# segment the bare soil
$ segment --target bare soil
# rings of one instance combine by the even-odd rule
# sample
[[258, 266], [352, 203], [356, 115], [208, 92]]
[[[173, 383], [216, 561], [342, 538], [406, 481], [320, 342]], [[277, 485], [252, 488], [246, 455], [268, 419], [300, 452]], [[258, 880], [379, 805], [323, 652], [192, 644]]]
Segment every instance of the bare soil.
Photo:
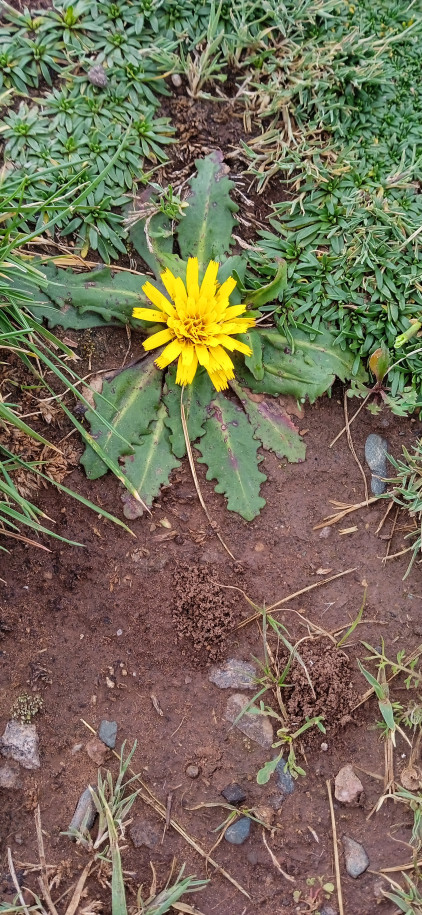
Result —
[[[210, 884], [195, 902], [204, 915], [307, 912], [310, 908], [292, 901], [295, 888], [307, 893], [307, 877], [333, 877], [333, 848], [326, 784], [347, 761], [355, 764], [366, 794], [360, 808], [335, 807], [338, 832], [363, 842], [370, 858], [370, 870], [355, 882], [342, 871], [346, 912], [367, 915], [375, 910], [375, 871], [411, 860], [408, 847], [410, 819], [389, 800], [375, 816], [367, 818], [382, 791], [385, 748], [374, 725], [379, 716], [374, 699], [352, 711], [367, 686], [355, 663], [366, 654], [361, 638], [377, 646], [384, 637], [389, 655], [417, 646], [422, 629], [419, 569], [403, 584], [406, 556], [383, 563], [389, 524], [376, 534], [386, 503], [364, 508], [324, 532], [313, 527], [331, 511], [330, 499], [353, 504], [362, 500], [362, 479], [343, 436], [331, 450], [328, 444], [344, 423], [340, 388], [331, 399], [324, 398], [295, 422], [306, 432], [307, 461], [292, 466], [266, 453], [264, 495], [268, 502], [258, 519], [249, 524], [229, 512], [197, 467], [206, 504], [237, 561], [229, 559], [202, 512], [186, 462], [175, 474], [150, 516], [132, 522], [133, 537], [49, 489], [41, 494], [41, 507], [56, 520], [56, 533], [84, 544], [79, 548], [49, 540], [47, 553], [8, 540], [1, 573], [0, 726], [6, 725], [14, 699], [25, 690], [42, 695], [45, 708], [36, 718], [41, 750], [41, 770], [21, 772], [21, 790], [1, 790], [1, 849], [4, 872], [8, 845], [18, 866], [37, 860], [33, 809], [40, 804], [48, 863], [60, 865], [64, 889], [86, 864], [86, 855], [61, 834], [68, 827], [81, 791], [97, 779], [97, 769], [84, 747], [103, 717], [118, 721], [118, 746], [137, 744], [133, 766], [164, 806], [172, 794], [172, 816], [209, 852], [228, 811], [203, 805], [223, 801], [219, 792], [234, 780], [245, 787], [248, 807], [276, 804], [279, 792], [273, 778], [265, 787], [257, 785], [256, 774], [270, 755], [224, 720], [229, 690], [220, 690], [208, 680], [210, 661], [217, 658], [263, 659], [262, 638], [256, 622], [237, 628], [253, 612], [238, 588], [261, 607], [350, 568], [350, 574], [289, 600], [277, 615], [294, 641], [309, 635], [306, 619], [330, 633], [351, 624], [362, 602], [364, 580], [369, 591], [363, 622], [340, 651], [324, 638], [307, 639], [300, 648], [314, 687], [314, 697], [299, 667], [294, 667], [286, 700], [293, 724], [315, 714], [326, 715], [327, 735], [310, 730], [297, 759], [307, 772], [280, 807], [267, 840], [282, 869], [295, 879], [291, 884], [276, 869], [262, 840], [262, 828], [254, 823], [249, 840], [238, 848], [223, 840], [212, 855], [248, 892], [251, 902], [209, 866]], [[129, 837], [124, 866], [133, 873], [133, 883], [150, 885], [150, 860], [163, 883], [174, 855], [192, 874], [206, 875], [205, 862], [171, 827], [157, 846], [135, 848]], [[365, 436], [375, 430], [387, 436], [393, 455], [400, 454], [401, 444], [420, 433], [419, 423], [363, 413], [356, 425], [353, 441], [362, 461]], [[77, 468], [66, 479], [66, 483], [115, 513], [119, 511], [121, 491], [111, 476], [90, 484]], [[96, 360], [105, 368], [114, 367], [127, 347], [123, 331], [98, 331]], [[133, 814], [161, 833], [163, 823], [139, 798]], [[408, 762], [408, 747], [398, 738], [396, 769]], [[189, 764], [200, 768], [196, 780], [185, 773]], [[393, 551], [402, 547], [400, 531], [393, 540]], [[136, 357], [141, 343], [135, 341], [129, 358]], [[106, 763], [115, 772], [116, 762], [111, 756]], [[104, 893], [104, 913], [110, 910]]]

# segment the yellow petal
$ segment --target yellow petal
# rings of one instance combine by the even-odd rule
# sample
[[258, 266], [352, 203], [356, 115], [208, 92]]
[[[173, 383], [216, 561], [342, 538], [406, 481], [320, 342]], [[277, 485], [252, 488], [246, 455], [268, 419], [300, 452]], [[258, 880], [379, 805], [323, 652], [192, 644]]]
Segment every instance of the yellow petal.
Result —
[[248, 329], [255, 325], [255, 320], [251, 318], [237, 318], [235, 321], [222, 322], [220, 326], [220, 332], [227, 334], [235, 334], [244, 333]]
[[160, 276], [162, 282], [171, 299], [174, 300], [175, 296], [176, 288], [176, 278], [170, 270], [171, 269], [167, 268]]
[[148, 338], [143, 343], [144, 349], [148, 351], [155, 348], [160, 346], [166, 343], [173, 338], [172, 332], [167, 328], [154, 334]]
[[155, 362], [155, 363], [160, 370], [165, 368], [180, 355], [182, 348], [182, 344], [177, 340], [172, 340], [165, 348]]
[[207, 346], [203, 345], [195, 345], [195, 351], [200, 365], [204, 366], [208, 366], [210, 357], [209, 352]]
[[168, 300], [159, 290], [148, 281], [142, 287], [143, 291], [153, 304], [159, 309], [168, 315], [173, 316], [175, 312], [173, 305]]
[[200, 292], [201, 296], [204, 295], [211, 297], [215, 295], [215, 290], [219, 265], [219, 263], [215, 261], [210, 261], [208, 265], [200, 288]]
[[197, 299], [199, 296], [198, 262], [197, 257], [190, 257], [188, 260], [186, 274], [186, 287], [188, 296]]
[[217, 299], [220, 300], [224, 298], [228, 299], [230, 295], [236, 287], [237, 283], [234, 277], [230, 277], [222, 284], [217, 293]]
[[167, 316], [162, 312], [158, 311], [145, 307], [135, 307], [132, 312], [132, 316], [137, 319], [160, 323], [167, 323]]
[[235, 338], [230, 337], [224, 334], [220, 334], [215, 338], [219, 345], [226, 347], [230, 351], [237, 350], [248, 356], [252, 355], [252, 350], [248, 345], [241, 341]]
[[176, 383], [183, 385], [191, 384], [194, 378], [198, 364], [196, 354], [193, 350], [193, 357], [190, 365], [186, 366], [182, 360], [182, 356], [179, 357], [176, 378]]
[[191, 343], [186, 342], [186, 343], [182, 345], [181, 360], [184, 366], [189, 366], [193, 359], [195, 354], [194, 347]]
[[231, 306], [227, 308], [224, 314], [224, 320], [232, 320], [245, 312], [245, 306], [242, 304], [238, 304], [240, 305]]
[[230, 376], [228, 377], [233, 377], [233, 373], [234, 367], [231, 359], [227, 352], [223, 348], [222, 346], [218, 346], [213, 349], [213, 355], [220, 368]]
[[226, 374], [222, 371], [218, 371], [216, 372], [208, 372], [210, 378], [212, 383], [218, 392], [227, 389], [228, 385], [228, 379]]

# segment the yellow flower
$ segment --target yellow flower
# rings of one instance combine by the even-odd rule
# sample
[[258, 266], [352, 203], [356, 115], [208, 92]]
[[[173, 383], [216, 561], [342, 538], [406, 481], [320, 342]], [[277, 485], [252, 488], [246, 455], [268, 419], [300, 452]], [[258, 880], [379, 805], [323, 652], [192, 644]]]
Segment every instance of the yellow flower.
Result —
[[162, 370], [178, 358], [176, 381], [180, 386], [192, 383], [199, 363], [206, 369], [217, 391], [227, 388], [229, 380], [234, 377], [234, 365], [226, 350], [237, 350], [246, 355], [251, 355], [251, 349], [244, 343], [230, 336], [245, 332], [256, 323], [251, 317], [240, 317], [245, 310], [243, 305], [230, 306], [229, 297], [236, 285], [235, 278], [229, 277], [221, 286], [217, 282], [218, 262], [210, 261], [200, 286], [198, 281], [198, 258], [188, 258], [185, 283], [168, 269], [160, 276], [168, 295], [169, 299], [148, 281], [141, 289], [158, 311], [147, 307], [134, 308], [133, 317], [167, 325], [165, 329], [154, 334], [143, 343], [145, 350], [151, 350], [164, 344], [168, 344], [156, 360], [156, 365]]

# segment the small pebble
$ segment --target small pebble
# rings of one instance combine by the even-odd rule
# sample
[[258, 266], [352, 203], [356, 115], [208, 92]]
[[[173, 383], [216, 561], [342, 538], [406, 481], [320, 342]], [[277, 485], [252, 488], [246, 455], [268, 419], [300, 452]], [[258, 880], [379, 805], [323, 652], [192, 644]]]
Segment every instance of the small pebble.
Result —
[[0, 788], [11, 789], [16, 789], [20, 787], [21, 783], [19, 777], [19, 766], [7, 763], [0, 767]]
[[255, 690], [256, 686], [257, 671], [255, 665], [249, 662], [233, 658], [229, 659], [221, 666], [212, 668], [209, 675], [209, 680], [220, 688], [248, 689]]
[[321, 743], [320, 748], [322, 752], [327, 752], [328, 750], [328, 743], [324, 741], [324, 742]]
[[15, 843], [19, 845], [22, 845], [23, 843], [23, 839], [21, 835], [20, 834], [16, 834], [14, 838]]
[[116, 635], [119, 637], [123, 634], [123, 630], [120, 628], [116, 631]]
[[100, 722], [98, 734], [99, 739], [110, 749], [114, 749], [116, 743], [117, 731], [117, 722], [105, 719]]
[[321, 529], [319, 537], [320, 536], [321, 539], [325, 539], [329, 537], [332, 533], [331, 527], [327, 526], [326, 526]]
[[194, 764], [190, 764], [185, 768], [185, 772], [188, 777], [192, 779], [196, 779], [200, 774], [200, 768]]
[[243, 803], [246, 799], [246, 793], [242, 787], [237, 783], [232, 783], [224, 788], [221, 792], [221, 794], [229, 804], [236, 805]]
[[[82, 793], [79, 799], [71, 822], [68, 830], [82, 831], [85, 829], [90, 830], [94, 823], [97, 813], [97, 811], [89, 786]], [[95, 789], [94, 784], [91, 788]]]
[[353, 878], [356, 879], [367, 870], [370, 862], [367, 854], [363, 846], [353, 839], [345, 835], [342, 838], [347, 873]]
[[22, 724], [14, 719], [11, 719], [6, 725], [5, 731], [0, 739], [0, 749], [3, 756], [13, 759], [19, 763], [25, 768], [30, 769], [35, 769], [40, 767], [39, 748], [39, 740], [35, 725], [31, 724]]
[[335, 798], [341, 803], [349, 805], [358, 805], [362, 798], [364, 789], [360, 780], [356, 775], [351, 764], [347, 764], [340, 769], [335, 779]]
[[[235, 693], [228, 700], [225, 714], [225, 718], [244, 734], [261, 746], [268, 749], [272, 747], [273, 741], [273, 726], [269, 717], [265, 714], [259, 711], [258, 706], [251, 704], [249, 698], [241, 694]], [[247, 706], [249, 711], [243, 711]]]
[[251, 827], [251, 822], [249, 818], [245, 817], [242, 817], [226, 829], [224, 838], [231, 844], [238, 845], [243, 844], [249, 836]]
[[177, 88], [178, 88], [182, 85], [182, 81], [181, 77], [178, 73], [174, 73], [171, 77], [172, 84]]
[[137, 848], [144, 846], [153, 849], [158, 844], [160, 837], [158, 831], [148, 823], [138, 817], [133, 822], [129, 830], [129, 834], [131, 838], [133, 845]]
[[104, 69], [100, 64], [96, 64], [91, 67], [87, 75], [89, 80], [91, 84], [99, 88], [106, 88], [108, 82], [108, 78]]
[[88, 741], [85, 748], [87, 753], [90, 758], [98, 767], [103, 765], [104, 762], [107, 755], [107, 746], [101, 740], [96, 737], [94, 737]]
[[387, 463], [388, 443], [386, 439], [377, 434], [370, 434], [367, 438], [365, 444], [365, 459], [372, 473], [371, 482], [371, 490], [374, 495], [379, 495], [385, 492], [387, 485], [382, 478], [387, 476]]

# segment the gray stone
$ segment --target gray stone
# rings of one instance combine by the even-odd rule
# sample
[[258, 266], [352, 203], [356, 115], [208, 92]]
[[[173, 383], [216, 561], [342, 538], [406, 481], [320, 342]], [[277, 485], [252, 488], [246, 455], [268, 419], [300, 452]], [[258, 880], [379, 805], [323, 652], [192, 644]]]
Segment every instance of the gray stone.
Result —
[[340, 769], [335, 779], [335, 799], [344, 804], [353, 805], [359, 804], [363, 794], [363, 786], [360, 780], [356, 775], [351, 764], [347, 764]]
[[[236, 693], [229, 697], [226, 709], [225, 718], [244, 734], [259, 745], [265, 748], [270, 748], [273, 743], [273, 727], [269, 717], [260, 711], [258, 707], [250, 702], [249, 698], [241, 694]], [[242, 711], [248, 707], [248, 711]]]
[[237, 821], [227, 828], [225, 834], [225, 838], [230, 844], [239, 845], [243, 844], [249, 836], [251, 827], [251, 822], [249, 818], [245, 817], [241, 817]]
[[224, 664], [218, 667], [213, 667], [209, 675], [209, 680], [220, 688], [248, 689], [252, 690], [256, 689], [256, 682], [257, 672], [256, 667], [252, 663], [231, 658], [227, 660]]
[[200, 774], [200, 768], [196, 765], [194, 764], [190, 764], [186, 767], [185, 772], [188, 777], [192, 779], [197, 779]]
[[293, 793], [295, 789], [295, 781], [292, 776], [287, 767], [287, 762], [282, 758], [277, 765], [275, 769], [277, 784], [285, 796]]
[[232, 783], [224, 788], [221, 792], [221, 794], [229, 804], [236, 805], [243, 803], [246, 799], [246, 793], [240, 785], [236, 783]]
[[105, 719], [100, 722], [98, 734], [100, 740], [110, 749], [114, 749], [116, 743], [117, 731], [117, 723], [114, 721], [109, 721]]
[[136, 848], [144, 846], [153, 849], [158, 844], [160, 837], [156, 829], [155, 829], [139, 817], [135, 819], [130, 828], [129, 833], [133, 844]]
[[99, 88], [105, 88], [108, 83], [108, 78], [106, 73], [103, 67], [99, 64], [94, 64], [89, 70], [87, 75], [90, 82], [95, 86]]
[[35, 725], [31, 724], [23, 724], [13, 719], [7, 723], [3, 736], [0, 739], [0, 748], [1, 752], [4, 757], [11, 758], [20, 763], [24, 768], [31, 769], [35, 769], [40, 767], [39, 751], [39, 740]]
[[385, 492], [387, 484], [380, 477], [387, 477], [387, 461], [388, 443], [385, 438], [377, 434], [370, 434], [367, 438], [365, 444], [365, 459], [372, 473], [371, 482], [371, 490], [374, 495], [379, 495]]
[[[82, 831], [91, 829], [97, 815], [97, 811], [90, 788], [88, 786], [80, 796], [71, 822], [68, 830]], [[95, 786], [91, 786], [95, 791]]]
[[342, 838], [347, 873], [353, 878], [356, 879], [367, 870], [370, 862], [367, 854], [364, 848], [361, 844], [345, 835]]
[[18, 766], [14, 766], [11, 764], [7, 763], [0, 767], [0, 788], [12, 789], [16, 789], [21, 787], [21, 783], [19, 777], [19, 770]]

